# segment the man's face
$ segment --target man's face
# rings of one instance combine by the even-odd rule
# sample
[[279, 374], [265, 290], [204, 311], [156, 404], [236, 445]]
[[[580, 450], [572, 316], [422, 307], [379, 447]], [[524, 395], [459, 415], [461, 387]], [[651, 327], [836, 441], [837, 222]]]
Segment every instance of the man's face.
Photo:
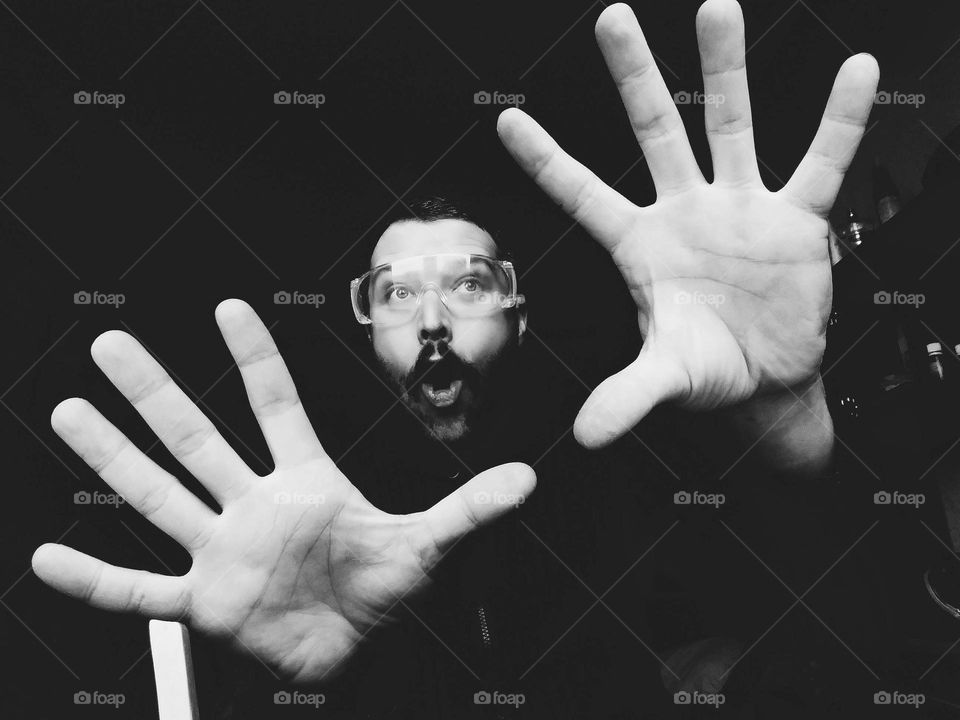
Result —
[[[481, 317], [462, 318], [453, 315], [435, 291], [424, 292], [416, 314], [406, 323], [394, 326], [373, 325], [371, 331], [373, 349], [388, 378], [395, 383], [404, 403], [423, 421], [432, 436], [443, 441], [455, 441], [466, 435], [490, 400], [496, 384], [496, 375], [518, 343], [517, 310], [498, 311]], [[474, 224], [459, 219], [443, 219], [426, 222], [411, 220], [394, 223], [381, 236], [371, 258], [371, 267], [423, 255], [458, 253], [497, 257], [497, 247], [489, 234]]]

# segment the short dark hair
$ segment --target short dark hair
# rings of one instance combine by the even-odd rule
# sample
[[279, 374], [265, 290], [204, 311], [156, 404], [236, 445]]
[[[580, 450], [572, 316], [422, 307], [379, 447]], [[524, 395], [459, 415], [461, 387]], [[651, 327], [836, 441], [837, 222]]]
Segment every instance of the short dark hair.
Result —
[[497, 248], [496, 260], [512, 260], [511, 253], [504, 250], [490, 226], [479, 219], [482, 214], [470, 203], [460, 200], [452, 200], [448, 197], [437, 195], [417, 196], [409, 202], [405, 202], [385, 217], [385, 223], [375, 242], [379, 242], [379, 237], [391, 226], [399, 222], [410, 221], [430, 222], [448, 219], [461, 220], [472, 224], [491, 235]]
[[423, 222], [427, 222], [445, 219], [457, 219], [472, 223], [482, 228], [471, 209], [467, 208], [462, 202], [455, 202], [445, 197], [435, 195], [416, 198], [411, 204], [406, 204], [405, 208], [411, 216]]
[[[375, 244], [385, 231], [395, 223], [409, 221], [430, 222], [447, 219], [456, 219], [471, 223], [489, 234], [493, 238], [497, 250], [495, 259], [513, 261], [512, 254], [503, 247], [489, 227], [478, 219], [482, 213], [474, 210], [474, 206], [460, 201], [454, 201], [442, 195], [423, 195], [405, 203], [385, 216]], [[522, 306], [516, 305], [510, 315], [519, 319]], [[372, 338], [372, 325], [368, 324], [364, 326], [368, 338]]]

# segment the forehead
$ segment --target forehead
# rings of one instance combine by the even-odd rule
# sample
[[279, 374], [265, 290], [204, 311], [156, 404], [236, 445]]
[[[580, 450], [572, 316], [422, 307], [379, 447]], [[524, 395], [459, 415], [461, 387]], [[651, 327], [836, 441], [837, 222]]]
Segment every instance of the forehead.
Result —
[[392, 224], [379, 239], [371, 258], [371, 267], [414, 256], [441, 253], [468, 253], [496, 257], [497, 253], [496, 243], [488, 233], [472, 223], [457, 219], [442, 219], [433, 221], [405, 220]]

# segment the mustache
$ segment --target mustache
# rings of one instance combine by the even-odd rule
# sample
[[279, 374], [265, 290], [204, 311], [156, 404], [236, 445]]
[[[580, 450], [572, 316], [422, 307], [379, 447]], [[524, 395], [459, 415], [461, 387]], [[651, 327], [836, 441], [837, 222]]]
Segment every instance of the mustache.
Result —
[[[402, 383], [408, 392], [412, 392], [418, 384], [427, 379], [429, 375], [440, 370], [447, 374], [461, 378], [464, 382], [477, 384], [483, 379], [483, 375], [479, 369], [471, 363], [460, 357], [449, 345], [445, 340], [426, 342], [421, 350], [414, 364], [402, 379]], [[441, 356], [440, 360], [431, 361], [430, 359], [436, 352]]]

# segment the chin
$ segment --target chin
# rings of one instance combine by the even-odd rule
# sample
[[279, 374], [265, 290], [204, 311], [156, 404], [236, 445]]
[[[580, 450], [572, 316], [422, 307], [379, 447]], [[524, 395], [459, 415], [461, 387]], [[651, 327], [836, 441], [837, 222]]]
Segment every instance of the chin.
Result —
[[459, 440], [466, 436], [469, 432], [469, 426], [464, 415], [459, 415], [455, 417], [447, 418], [429, 417], [425, 418], [425, 424], [428, 435], [433, 439], [443, 442], [454, 442]]
[[456, 442], [463, 439], [469, 435], [474, 424], [475, 408], [461, 396], [456, 406], [445, 408], [435, 408], [420, 397], [411, 398], [409, 394], [405, 394], [403, 400], [407, 406], [418, 419], [427, 437], [432, 440], [447, 443]]

